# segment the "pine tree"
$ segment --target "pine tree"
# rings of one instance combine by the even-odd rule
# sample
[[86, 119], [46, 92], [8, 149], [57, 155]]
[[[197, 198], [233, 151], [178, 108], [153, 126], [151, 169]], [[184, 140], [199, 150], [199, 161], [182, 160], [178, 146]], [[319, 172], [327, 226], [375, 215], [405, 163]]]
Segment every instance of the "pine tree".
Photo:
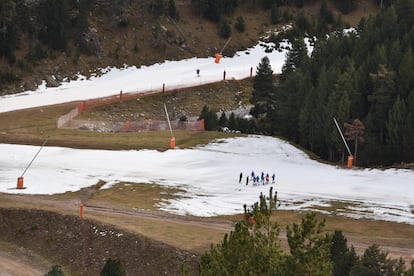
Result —
[[235, 26], [236, 30], [240, 32], [241, 33], [245, 31], [245, 22], [243, 17], [242, 16], [238, 16], [240, 17], [237, 17]]
[[150, 5], [150, 9], [154, 17], [158, 18], [159, 17], [164, 14], [165, 10], [165, 0], [151, 0]]
[[6, 57], [10, 63], [14, 63], [15, 59], [14, 50], [18, 45], [17, 34], [15, 29], [15, 25], [16, 9], [16, 4], [14, 0], [2, 0], [0, 3], [0, 57]]
[[223, 12], [226, 14], [232, 14], [230, 13], [234, 12], [238, 5], [238, 0], [223, 0], [224, 4]]
[[69, 15], [69, 9], [68, 5], [67, 0], [58, 1], [52, 0], [46, 0], [45, 2], [41, 2], [40, 9], [41, 19], [43, 22], [43, 26], [39, 34], [39, 38], [45, 43], [49, 45], [52, 49], [59, 50], [66, 50], [68, 46], [69, 37], [71, 30]]
[[347, 14], [351, 12], [356, 9], [357, 5], [357, 1], [355, 0], [335, 0], [335, 4], [338, 8], [343, 14]]
[[381, 145], [385, 144], [386, 129], [386, 125], [388, 114], [388, 112], [391, 108], [394, 102], [395, 97], [395, 93], [394, 72], [387, 69], [385, 65], [381, 65], [377, 73], [375, 74], [371, 74], [371, 78], [373, 79], [374, 86], [374, 90], [372, 94], [368, 96], [368, 100], [371, 104], [370, 111], [369, 111], [372, 116], [375, 123], [376, 132], [378, 133], [378, 138]]
[[408, 148], [404, 151], [404, 158], [407, 160], [412, 159], [412, 156], [414, 156], [414, 89], [412, 89], [407, 99], [407, 109], [408, 115], [407, 113], [406, 123], [408, 127], [407, 130], [407, 138], [406, 136], [407, 144]]
[[304, 106], [299, 115], [299, 128], [304, 144], [310, 146], [310, 150], [318, 154], [325, 154], [330, 150], [326, 148], [330, 132], [328, 131], [332, 118], [328, 118], [328, 113], [327, 106], [325, 101], [329, 94], [329, 83], [330, 83], [328, 74], [324, 68], [322, 68], [318, 80], [317, 87], [310, 91], [306, 99]]
[[315, 94], [317, 93], [315, 87], [309, 91], [309, 92], [305, 100], [305, 103], [303, 107], [300, 111], [299, 118], [299, 123], [300, 139], [303, 145], [309, 146], [310, 150], [314, 152], [314, 147], [316, 139], [316, 126], [318, 119], [314, 108], [317, 104], [317, 97]]
[[367, 248], [364, 253], [362, 257], [357, 261], [355, 265], [351, 270], [351, 275], [365, 276], [372, 275], [394, 275], [394, 265], [396, 264], [396, 260], [391, 260], [393, 259], [388, 258], [388, 253], [382, 252], [378, 246], [374, 244]]
[[231, 27], [228, 19], [223, 18], [220, 20], [219, 27], [219, 33], [221, 37], [226, 38], [230, 37], [231, 35]]
[[175, 0], [168, 0], [167, 6], [167, 10], [168, 16], [169, 16], [174, 19], [177, 20], [179, 19], [179, 13], [176, 7]]
[[332, 24], [334, 21], [333, 13], [328, 8], [326, 0], [323, 0], [320, 9], [320, 16], [323, 22], [325, 22], [329, 24]]
[[398, 16], [400, 20], [400, 32], [408, 32], [412, 27], [414, 24], [414, 2], [411, 0], [398, 0], [400, 1], [395, 1], [396, 3], [395, 4]]
[[109, 258], [105, 263], [105, 264], [100, 274], [102, 276], [115, 276], [113, 275], [120, 276], [125, 276], [127, 275], [125, 270], [121, 262], [118, 260], [113, 259]]
[[218, 125], [221, 127], [229, 127], [229, 122], [225, 113], [226, 112], [222, 112], [218, 122]]
[[230, 129], [233, 130], [237, 130], [237, 122], [235, 114], [232, 111], [229, 117], [228, 124]]
[[204, 106], [199, 117], [199, 120], [204, 119], [204, 122], [205, 130], [217, 130], [217, 126], [218, 120], [217, 115], [213, 110], [209, 110], [208, 106], [206, 105], [204, 105]]
[[292, 72], [303, 65], [304, 65], [308, 58], [307, 52], [307, 48], [302, 38], [297, 38], [292, 41], [292, 45], [291, 49], [287, 54], [285, 63], [282, 68], [282, 72], [283, 78], [285, 77]]
[[[207, 18], [215, 22], [219, 22], [221, 20], [223, 12], [224, 12], [224, 1], [222, 0], [209, 0], [207, 1], [206, 2], [206, 10], [204, 14], [203, 15]], [[199, 0], [202, 1], [204, 0]]]
[[307, 93], [313, 90], [312, 85], [308, 77], [304, 75], [303, 71], [300, 69], [288, 75], [285, 80], [281, 81], [279, 86], [276, 87], [275, 96], [276, 100], [275, 105], [275, 115], [276, 115], [272, 121], [272, 124], [276, 130], [276, 133], [279, 133], [294, 142], [299, 143], [300, 132], [299, 129], [299, 114], [298, 110], [302, 110], [305, 102]]
[[267, 56], [264, 56], [261, 60], [257, 68], [256, 75], [254, 78], [252, 95], [250, 101], [254, 106], [252, 111], [252, 115], [258, 118], [265, 116], [272, 108], [272, 101], [274, 93], [275, 88], [273, 82], [274, 81], [272, 68], [271, 67], [270, 62]]
[[396, 159], [397, 160], [403, 160], [403, 153], [409, 150], [410, 145], [407, 139], [408, 137], [408, 130], [410, 127], [407, 123], [408, 112], [404, 101], [398, 96], [392, 107], [389, 111], [387, 126], [388, 134], [389, 139], [388, 144], [389, 151], [392, 152]]
[[274, 3], [276, 1], [272, 0], [260, 0], [261, 7], [266, 10], [270, 9]]
[[13, 20], [16, 14], [16, 4], [14, 0], [2, 0], [0, 3], [0, 38], [2, 35], [3, 39], [5, 37], [7, 32], [8, 26]]
[[413, 52], [411, 48], [412, 47], [409, 47], [402, 57], [401, 62], [399, 65], [398, 70], [396, 82], [396, 84], [398, 88], [398, 93], [402, 98], [406, 98], [410, 90], [414, 88], [414, 65]]
[[255, 203], [251, 208], [244, 207], [244, 212], [243, 219], [235, 224], [235, 229], [228, 235], [226, 234], [221, 244], [211, 246], [210, 250], [203, 254], [201, 257], [199, 268], [200, 275], [286, 275], [285, 269], [283, 264], [284, 258], [281, 248], [278, 236], [280, 230], [277, 224], [271, 221], [271, 213], [278, 207], [277, 196], [271, 188], [268, 197], [260, 194], [260, 201]]
[[275, 4], [273, 4], [271, 8], [271, 20], [272, 24], [279, 24], [281, 22], [282, 16], [280, 11], [279, 10], [277, 5]]
[[328, 234], [324, 234], [323, 231], [325, 221], [318, 222], [315, 213], [308, 213], [302, 220], [301, 225], [293, 224], [293, 227], [287, 227], [287, 235], [291, 256], [288, 257], [288, 266], [290, 271], [289, 275], [330, 275], [332, 270], [330, 247], [332, 237]]
[[[331, 93], [328, 98], [327, 110], [328, 114], [328, 118], [331, 120], [335, 117], [339, 122], [343, 122], [347, 121], [350, 115], [350, 96], [354, 91], [355, 87], [353, 81], [352, 69], [348, 69], [351, 71], [347, 71], [339, 76], [335, 84]], [[335, 151], [340, 151], [343, 155], [344, 146], [341, 140], [335, 127], [331, 127], [329, 136], [329, 143], [331, 147], [329, 155], [330, 160], [333, 160], [333, 155]]]
[[45, 274], [42, 276], [65, 276], [65, 275], [62, 269], [59, 265], [53, 265], [50, 271], [49, 271]]
[[347, 244], [347, 239], [340, 230], [335, 230], [332, 239], [331, 247], [330, 249], [333, 266], [332, 276], [338, 276], [349, 275], [351, 269], [355, 264], [357, 260], [357, 256], [354, 247], [349, 248]]

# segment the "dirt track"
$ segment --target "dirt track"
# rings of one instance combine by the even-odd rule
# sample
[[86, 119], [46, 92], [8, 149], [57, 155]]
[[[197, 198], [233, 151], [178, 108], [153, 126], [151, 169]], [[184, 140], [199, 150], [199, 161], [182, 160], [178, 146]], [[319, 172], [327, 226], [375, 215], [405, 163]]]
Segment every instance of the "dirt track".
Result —
[[0, 250], [0, 276], [6, 275], [27, 276], [42, 275], [49, 270], [49, 267], [42, 265], [22, 255], [3, 251], [5, 249]]

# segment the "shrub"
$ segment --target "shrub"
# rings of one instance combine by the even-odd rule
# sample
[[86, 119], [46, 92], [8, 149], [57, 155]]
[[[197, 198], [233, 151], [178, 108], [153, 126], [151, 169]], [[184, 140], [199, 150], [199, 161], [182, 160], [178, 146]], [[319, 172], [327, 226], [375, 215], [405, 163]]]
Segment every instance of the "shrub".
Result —
[[240, 17], [237, 17], [235, 25], [236, 30], [240, 32], [244, 32], [245, 30], [245, 22], [243, 17], [242, 16], [238, 16]]
[[53, 265], [50, 271], [43, 275], [46, 276], [65, 276], [64, 272], [63, 271], [59, 265]]
[[221, 37], [226, 38], [230, 37], [231, 35], [231, 29], [229, 21], [226, 19], [221, 19], [219, 25], [219, 33]]
[[102, 271], [100, 275], [103, 276], [126, 276], [126, 272], [122, 264], [119, 260], [116, 260], [109, 258], [106, 262]]

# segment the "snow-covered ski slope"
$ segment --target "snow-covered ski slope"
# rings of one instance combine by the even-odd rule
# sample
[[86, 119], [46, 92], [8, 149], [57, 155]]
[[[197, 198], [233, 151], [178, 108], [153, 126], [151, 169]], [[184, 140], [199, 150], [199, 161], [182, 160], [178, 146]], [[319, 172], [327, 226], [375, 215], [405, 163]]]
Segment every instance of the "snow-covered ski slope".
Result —
[[[178, 149], [161, 152], [150, 150], [109, 151], [45, 147], [24, 176], [25, 190], [15, 190], [17, 180], [40, 147], [35, 146], [0, 144], [0, 191], [5, 193], [50, 194], [72, 191], [94, 184], [99, 180], [108, 181], [107, 187], [120, 181], [154, 183], [182, 188], [186, 191], [184, 195], [160, 207], [170, 212], [203, 216], [240, 213], [244, 203], [249, 205], [257, 201], [261, 192], [268, 193], [270, 185], [252, 186], [251, 182], [246, 186], [246, 177], [252, 170], [257, 174], [265, 173], [276, 174], [276, 182], [273, 186], [282, 202], [281, 209], [312, 209], [316, 206], [327, 206], [333, 201], [343, 202], [336, 213], [353, 217], [364, 217], [414, 224], [414, 172], [409, 170], [345, 169], [319, 163], [308, 158], [306, 154], [289, 144], [276, 138], [255, 135], [242, 138], [227, 139], [192, 149]], [[103, 75], [87, 79], [80, 76], [79, 80], [66, 82], [55, 88], [47, 88], [43, 85], [36, 90], [0, 97], [0, 113], [8, 111], [118, 94], [120, 90], [124, 92], [143, 92], [161, 88], [165, 82], [166, 87], [182, 87], [221, 80], [225, 69], [227, 79], [248, 77], [252, 66], [254, 73], [261, 57], [268, 56], [274, 71], [279, 73], [285, 59], [285, 52], [266, 53], [259, 44], [253, 48], [239, 53], [231, 58], [223, 58], [219, 64], [214, 63], [214, 58], [195, 58], [178, 61], [170, 61], [140, 68], [128, 67], [120, 69], [108, 68]], [[239, 184], [239, 173], [243, 172], [243, 181]], [[200, 78], [195, 72], [200, 68]]]

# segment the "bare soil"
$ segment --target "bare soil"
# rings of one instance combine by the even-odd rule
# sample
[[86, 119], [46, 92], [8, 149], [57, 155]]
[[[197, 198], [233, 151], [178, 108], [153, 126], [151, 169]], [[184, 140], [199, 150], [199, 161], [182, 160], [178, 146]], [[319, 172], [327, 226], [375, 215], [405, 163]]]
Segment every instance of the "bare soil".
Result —
[[[55, 199], [34, 196], [29, 198], [36, 201], [36, 206], [42, 206], [43, 210], [32, 208], [0, 208], [0, 223], [1, 241], [23, 248], [29, 252], [33, 252], [47, 259], [49, 264], [60, 264], [68, 275], [98, 275], [103, 267], [105, 262], [109, 258], [120, 260], [129, 275], [178, 275], [183, 266], [192, 270], [195, 276], [198, 258], [196, 254], [147, 238], [140, 234], [131, 232], [124, 229], [99, 222], [91, 218], [81, 218], [77, 215], [64, 214], [58, 210], [66, 210], [74, 203]], [[28, 255], [23, 258], [17, 254], [8, 253], [1, 250], [0, 267], [5, 267], [11, 257], [19, 263], [31, 269], [44, 270], [45, 266], [41, 266], [38, 261]], [[12, 264], [8, 269], [12, 271], [14, 275], [19, 275], [20, 267]], [[54, 212], [45, 210], [44, 206], [53, 207]], [[17, 206], [19, 197], [12, 199]], [[102, 212], [118, 212], [108, 209]]]
[[[98, 275], [105, 261], [109, 257], [121, 260], [124, 264], [129, 275], [159, 275], [168, 271], [168, 275], [178, 275], [183, 263], [192, 271], [192, 275], [197, 275], [196, 265], [199, 254], [208, 249], [211, 243], [219, 243], [224, 234], [233, 230], [235, 217], [207, 218], [174, 215], [154, 210], [147, 210], [97, 203], [89, 204], [89, 199], [99, 186], [99, 182], [96, 186], [84, 189], [77, 196], [68, 198], [52, 196], [0, 194], [0, 240], [22, 250], [4, 250], [4, 246], [0, 247], [0, 267], [5, 267], [14, 275], [18, 275], [22, 268], [43, 270], [52, 264], [60, 264], [68, 275]], [[360, 255], [369, 245], [377, 244], [393, 258], [403, 258], [408, 265], [414, 258], [414, 226], [395, 223], [351, 219], [317, 215], [327, 220], [326, 230], [341, 229], [348, 239], [348, 244], [353, 246]], [[282, 227], [281, 239], [283, 248], [287, 247], [284, 225], [300, 222], [301, 213], [278, 211], [274, 217]], [[199, 233], [198, 240], [194, 242], [179, 232], [186, 229], [196, 229]], [[84, 204], [84, 218], [80, 218], [80, 203]], [[212, 232], [216, 233], [215, 238], [207, 238]], [[15, 260], [13, 264], [9, 263], [10, 258]]]
[[0, 275], [19, 275], [23, 276], [42, 275], [50, 269], [51, 265], [42, 260], [42, 259], [23, 247], [18, 247], [13, 244], [2, 242], [0, 244]]

